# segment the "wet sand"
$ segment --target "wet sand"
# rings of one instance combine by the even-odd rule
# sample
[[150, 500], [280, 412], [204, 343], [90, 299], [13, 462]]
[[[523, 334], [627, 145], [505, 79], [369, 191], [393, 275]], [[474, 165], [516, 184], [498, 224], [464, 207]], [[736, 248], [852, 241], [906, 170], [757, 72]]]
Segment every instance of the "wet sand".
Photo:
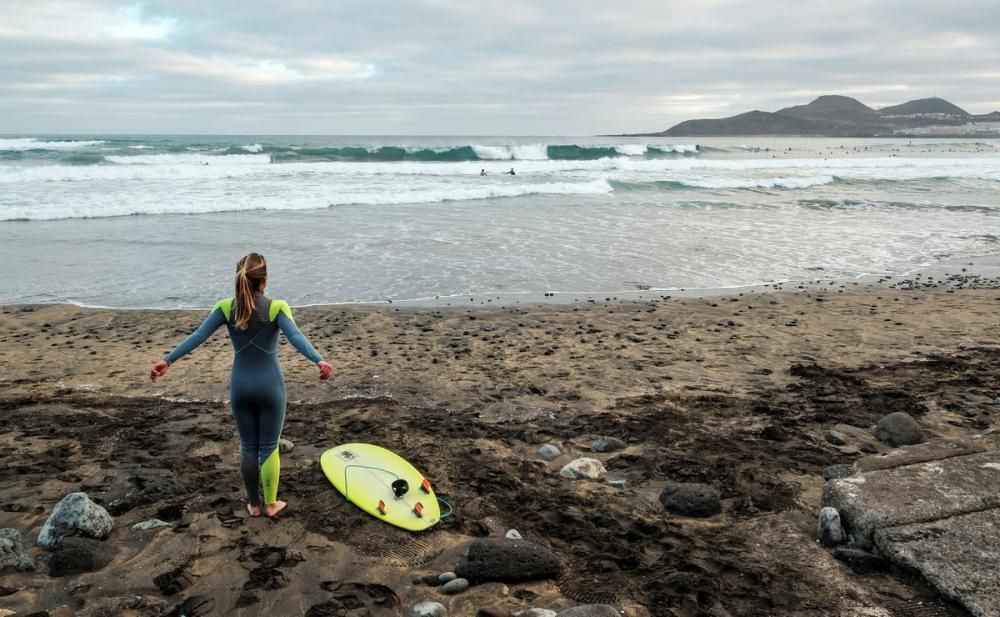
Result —
[[[990, 431], [998, 421], [1000, 385], [1000, 289], [906, 288], [835, 286], [704, 298], [611, 300], [567, 305], [476, 308], [310, 307], [295, 310], [298, 324], [335, 368], [334, 382], [320, 383], [315, 369], [286, 345], [281, 346], [290, 402], [284, 435], [296, 448], [282, 457], [282, 493], [291, 509], [277, 521], [249, 519], [243, 511], [234, 427], [225, 401], [231, 350], [222, 331], [153, 385], [146, 369], [200, 322], [200, 312], [97, 310], [67, 306], [5, 307], [0, 312], [0, 444], [4, 449], [0, 526], [20, 529], [40, 565], [35, 574], [5, 573], [0, 581], [0, 605], [22, 614], [45, 610], [50, 615], [395, 615], [424, 598], [445, 603], [453, 615], [471, 615], [481, 606], [560, 608], [582, 602], [610, 602], [631, 615], [962, 615], [905, 573], [853, 576], [812, 541], [825, 467], [864, 457], [858, 443], [833, 446], [823, 436], [837, 422], [867, 428], [890, 411], [907, 411], [934, 437], [962, 437]], [[396, 450], [432, 478], [440, 494], [455, 506], [454, 517], [419, 537], [387, 526], [352, 507], [330, 486], [317, 466], [321, 451], [346, 441], [370, 441]], [[485, 584], [451, 597], [412, 582], [414, 575], [451, 570], [470, 539], [511, 529], [554, 550], [565, 565], [560, 580], [511, 585]], [[115, 515], [115, 560], [99, 572], [50, 578], [33, 538], [58, 499], [81, 489]], [[706, 520], [666, 514], [656, 499], [666, 481], [705, 482], [721, 490], [724, 512]], [[599, 458], [626, 488], [559, 478], [559, 467], [580, 455]], [[622, 452], [594, 454], [589, 445], [603, 434], [623, 438], [629, 446]], [[130, 525], [155, 517], [172, 523], [170, 530], [136, 533]], [[564, 455], [549, 463], [535, 456], [540, 444], [555, 443]]]

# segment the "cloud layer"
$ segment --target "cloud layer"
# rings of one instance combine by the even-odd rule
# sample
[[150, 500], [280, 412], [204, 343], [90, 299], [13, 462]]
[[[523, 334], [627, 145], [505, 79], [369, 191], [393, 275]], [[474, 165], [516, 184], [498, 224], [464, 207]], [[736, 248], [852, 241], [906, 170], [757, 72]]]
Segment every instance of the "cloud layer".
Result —
[[978, 114], [1000, 108], [1000, 4], [992, 0], [909, 1], [877, 0], [743, 1], [677, 2], [673, 0], [508, 2], [297, 0], [269, 2], [175, 0], [137, 4], [97, 0], [6, 0], [0, 34], [0, 133], [124, 132], [155, 133], [465, 134], [564, 135], [660, 130], [687, 118], [724, 116], [754, 108], [771, 110], [827, 93], [848, 94], [876, 107], [938, 94]]

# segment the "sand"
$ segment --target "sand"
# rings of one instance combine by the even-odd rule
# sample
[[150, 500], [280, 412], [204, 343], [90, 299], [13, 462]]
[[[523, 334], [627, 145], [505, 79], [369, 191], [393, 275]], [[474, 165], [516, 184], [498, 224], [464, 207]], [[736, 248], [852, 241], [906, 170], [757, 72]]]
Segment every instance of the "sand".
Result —
[[[913, 290], [833, 285], [825, 288], [684, 299], [649, 298], [565, 305], [476, 308], [310, 307], [296, 310], [297, 322], [335, 369], [333, 382], [319, 382], [317, 370], [285, 344], [281, 351], [290, 401], [284, 434], [296, 447], [282, 458], [281, 495], [291, 506], [279, 520], [249, 519], [243, 509], [235, 429], [225, 400], [232, 351], [222, 330], [154, 385], [146, 378], [147, 368], [199, 323], [202, 312], [86, 309], [69, 306], [4, 307], [0, 313], [0, 446], [4, 448], [0, 526], [20, 529], [40, 565], [35, 573], [6, 572], [0, 580], [0, 608], [62, 615], [395, 615], [419, 600], [442, 601], [454, 615], [473, 615], [478, 607], [498, 604], [515, 611], [534, 606], [557, 609], [583, 602], [609, 602], [631, 615], [817, 615], [963, 614], [937, 602], [924, 585], [904, 574], [853, 576], [812, 541], [825, 467], [862, 457], [858, 441], [835, 447], [823, 435], [837, 422], [867, 429], [888, 412], [907, 411], [934, 437], [962, 437], [990, 430], [998, 420], [1000, 385], [1000, 290], [935, 287]], [[456, 514], [430, 532], [415, 536], [380, 523], [346, 502], [325, 480], [317, 463], [322, 450], [345, 441], [372, 441], [397, 451], [428, 474]], [[567, 572], [558, 581], [478, 585], [455, 597], [412, 582], [416, 575], [451, 570], [470, 539], [511, 529], [556, 551]], [[34, 537], [59, 498], [82, 489], [114, 514], [116, 558], [99, 572], [50, 578]], [[667, 482], [707, 482], [722, 492], [723, 512], [709, 519], [691, 519], [665, 514], [656, 497]], [[599, 457], [626, 489], [558, 477], [560, 466], [579, 456]], [[624, 452], [590, 453], [590, 443], [603, 434], [627, 440]], [[130, 525], [152, 518], [165, 519], [171, 528], [138, 533]], [[564, 455], [545, 463], [534, 454], [543, 442], [558, 445]]]

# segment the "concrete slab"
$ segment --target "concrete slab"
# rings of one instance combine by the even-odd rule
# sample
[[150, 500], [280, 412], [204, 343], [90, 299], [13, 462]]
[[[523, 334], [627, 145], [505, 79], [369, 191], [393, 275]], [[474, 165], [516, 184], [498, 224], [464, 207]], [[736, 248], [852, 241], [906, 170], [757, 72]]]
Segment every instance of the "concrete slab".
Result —
[[823, 505], [837, 508], [847, 531], [862, 548], [870, 548], [875, 530], [915, 523], [930, 522], [958, 515], [1000, 507], [1000, 492], [996, 487], [1000, 486], [1000, 451], [990, 451], [890, 469], [873, 471], [827, 482], [824, 488]]
[[984, 511], [956, 516], [928, 523], [919, 523], [877, 530], [874, 535], [874, 542], [880, 553], [895, 563], [919, 572], [942, 594], [959, 603], [977, 617], [1000, 617], [1000, 517], [1000, 509], [990, 509]]
[[986, 451], [988, 448], [986, 443], [967, 440], [960, 441], [937, 441], [901, 447], [882, 455], [873, 455], [864, 457], [854, 462], [854, 469], [858, 472], [866, 472], [893, 468], [926, 462], [939, 460]]

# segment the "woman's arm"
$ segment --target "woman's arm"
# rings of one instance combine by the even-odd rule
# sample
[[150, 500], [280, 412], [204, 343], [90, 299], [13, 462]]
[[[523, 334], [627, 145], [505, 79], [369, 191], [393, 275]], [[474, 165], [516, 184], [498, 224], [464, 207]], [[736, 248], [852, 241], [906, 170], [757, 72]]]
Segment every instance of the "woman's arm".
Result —
[[314, 363], [318, 363], [322, 361], [322, 356], [317, 352], [308, 339], [299, 329], [292, 318], [290, 308], [283, 307], [277, 317], [277, 324], [288, 340], [300, 353]]
[[227, 321], [221, 308], [216, 306], [197, 329], [180, 343], [165, 359], [168, 364], [172, 364], [184, 356], [191, 352], [205, 341], [216, 330]]

